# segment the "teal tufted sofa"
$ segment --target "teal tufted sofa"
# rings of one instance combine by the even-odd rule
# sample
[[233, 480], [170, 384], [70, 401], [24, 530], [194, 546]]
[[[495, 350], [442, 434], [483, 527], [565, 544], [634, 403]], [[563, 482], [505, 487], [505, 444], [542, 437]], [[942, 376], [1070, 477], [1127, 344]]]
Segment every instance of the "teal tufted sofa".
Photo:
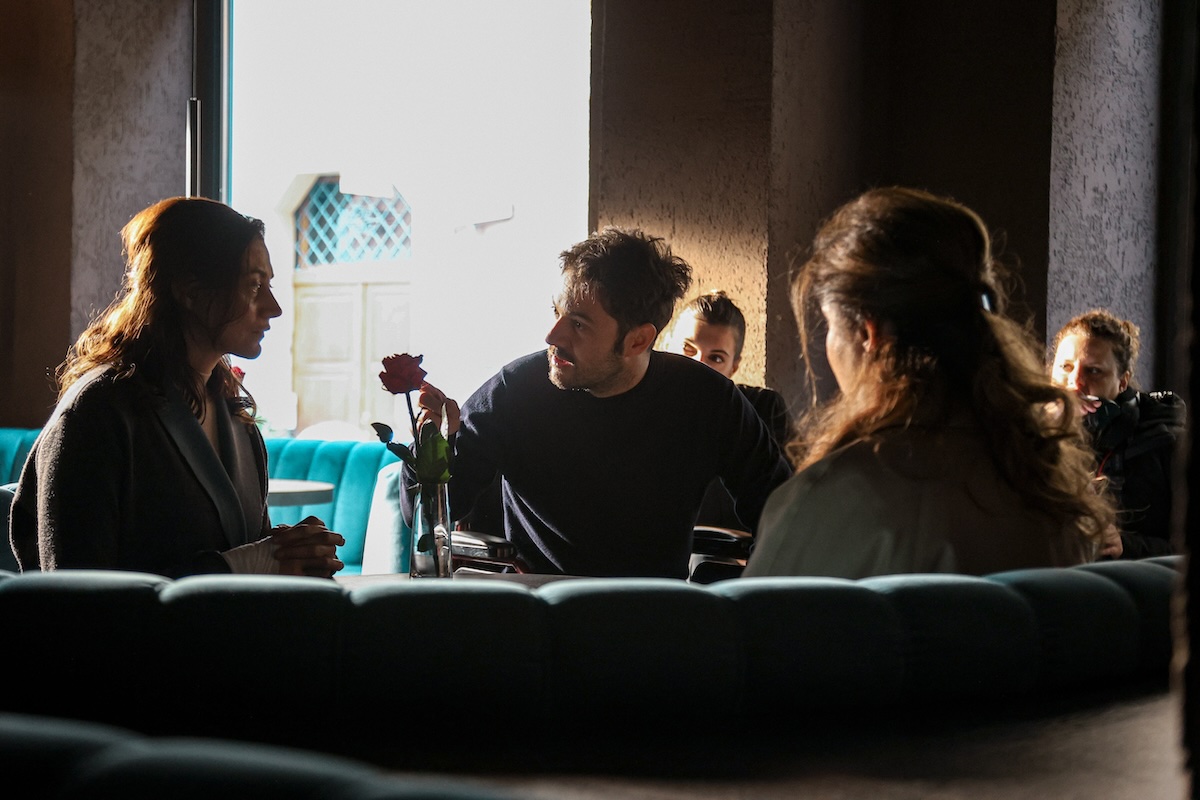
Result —
[[0, 428], [0, 485], [10, 484], [18, 481], [25, 460], [40, 430], [36, 428]]
[[0, 637], [19, 643], [0, 662], [0, 682], [15, 689], [0, 695], [0, 711], [67, 717], [113, 724], [157, 735], [216, 736], [369, 755], [385, 751], [394, 762], [411, 757], [428, 767], [428, 753], [440, 751], [462, 766], [507, 743], [527, 764], [537, 760], [529, 748], [559, 744], [581, 754], [588, 739], [633, 749], [631, 737], [645, 734], [666, 742], [706, 733], [753, 742], [768, 731], [817, 731], [822, 714], [863, 721], [889, 709], [924, 715], [947, 709], [1046, 703], [1098, 693], [1107, 697], [1140, 685], [1165, 692], [1172, 653], [1170, 608], [1182, 560], [1165, 558], [1060, 569], [1031, 569], [985, 576], [903, 575], [853, 581], [815, 578], [752, 578], [702, 585], [664, 579], [567, 579], [534, 588], [497, 578], [381, 582], [365, 576], [345, 582], [275, 576], [200, 576], [175, 580], [133, 572], [0, 573]]
[[0, 428], [0, 541], [0, 570], [17, 570], [16, 559], [8, 543], [8, 527], [9, 511], [18, 479], [27, 456], [40, 430], [27, 428]]
[[383, 467], [399, 460], [384, 444], [377, 442], [363, 442], [268, 438], [266, 442], [268, 457], [268, 472], [271, 477], [316, 480], [334, 484], [334, 497], [331, 503], [307, 506], [271, 507], [272, 523], [293, 524], [310, 514], [325, 520], [326, 526], [346, 537], [346, 544], [339, 549], [339, 557], [345, 563], [344, 574], [358, 574], [361, 570], [367, 526], [377, 476]]
[[[324, 520], [329, 528], [345, 535], [346, 543], [338, 552], [345, 565], [344, 573], [352, 574], [360, 573], [368, 519], [377, 475], [383, 467], [399, 460], [382, 443], [268, 438], [266, 442], [268, 457], [268, 472], [271, 477], [325, 481], [335, 485], [332, 502], [318, 505], [271, 508], [272, 522], [292, 524], [309, 515], [315, 515]], [[0, 485], [15, 483], [19, 478], [22, 467], [40, 429], [0, 428]], [[9, 563], [0, 559], [0, 567], [10, 567]]]

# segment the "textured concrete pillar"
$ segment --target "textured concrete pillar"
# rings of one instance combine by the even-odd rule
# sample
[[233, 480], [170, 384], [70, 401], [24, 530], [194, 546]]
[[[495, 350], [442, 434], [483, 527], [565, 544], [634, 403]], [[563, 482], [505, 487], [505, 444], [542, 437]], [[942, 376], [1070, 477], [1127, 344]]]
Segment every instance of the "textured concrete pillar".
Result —
[[95, 314], [109, 304], [120, 287], [123, 268], [119, 231], [133, 214], [156, 200], [185, 193], [186, 109], [191, 88], [192, 0], [110, 0], [95, 2], [0, 0], [0, 77], [1, 81], [0, 165], [0, 424], [35, 427], [43, 424], [56, 399], [53, 374], [69, 346]]
[[1050, 250], [1047, 297], [1047, 336], [1048, 340], [1071, 316], [1094, 307], [1105, 307], [1141, 326], [1142, 350], [1136, 377], [1144, 387], [1155, 388], [1155, 313], [1156, 183], [1162, 0], [1058, 0], [1050, 195]]
[[161, 199], [186, 193], [186, 115], [192, 77], [192, 0], [109, 0], [105, 2], [75, 2], [75, 43], [73, 229], [71, 296], [71, 335], [79, 334], [94, 315], [109, 304], [120, 287], [123, 268], [119, 231], [134, 213]]
[[[769, 225], [768, 283], [765, 304], [767, 315], [767, 383], [787, 396], [795, 416], [810, 400], [790, 296], [790, 273], [796, 259], [802, 260], [822, 219], [853, 195], [864, 182], [864, 46], [862, 2], [780, 1], [775, 3]], [[819, 380], [820, 395], [836, 389], [825, 362], [823, 340], [812, 340], [813, 371]]]
[[71, 243], [72, 138], [71, 133], [73, 42], [72, 1], [60, 0], [32, 3], [21, 0], [0, 0], [0, 155], [0, 426], [36, 427], [43, 423], [54, 396], [47, 371], [61, 360], [69, 340], [69, 270]]

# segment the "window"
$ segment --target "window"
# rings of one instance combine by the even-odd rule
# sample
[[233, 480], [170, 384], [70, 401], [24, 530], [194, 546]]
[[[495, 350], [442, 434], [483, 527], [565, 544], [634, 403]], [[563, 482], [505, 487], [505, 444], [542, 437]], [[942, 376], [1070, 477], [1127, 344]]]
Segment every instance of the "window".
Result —
[[378, 387], [379, 360], [397, 351], [424, 355], [430, 380], [460, 402], [507, 362], [544, 347], [551, 299], [561, 285], [556, 255], [587, 235], [591, 10], [586, 0], [229, 0], [226, 201], [239, 211], [262, 219], [276, 274], [275, 290], [285, 314], [273, 322], [258, 360], [238, 363], [272, 435], [285, 435], [330, 420], [372, 439], [371, 420], [403, 427], [406, 413], [392, 413], [392, 398]]
[[324, 176], [316, 180], [295, 213], [296, 247], [296, 269], [322, 265], [403, 258], [411, 255], [411, 210], [398, 192], [388, 199], [341, 193], [337, 176]]

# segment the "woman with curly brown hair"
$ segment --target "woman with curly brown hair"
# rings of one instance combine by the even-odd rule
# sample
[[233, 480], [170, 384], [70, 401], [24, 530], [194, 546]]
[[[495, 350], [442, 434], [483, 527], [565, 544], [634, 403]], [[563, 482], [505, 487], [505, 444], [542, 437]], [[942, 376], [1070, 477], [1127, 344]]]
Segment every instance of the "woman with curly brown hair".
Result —
[[59, 371], [59, 402], [28, 456], [13, 503], [9, 537], [22, 570], [77, 568], [136, 570], [174, 577], [203, 572], [287, 573], [329, 577], [341, 567], [335, 548], [345, 541], [312, 516], [295, 526], [270, 527], [266, 503], [267, 475], [264, 441], [253, 419], [253, 401], [233, 372], [227, 355], [256, 358], [271, 319], [282, 314], [269, 286], [273, 273], [261, 223], [215, 201], [180, 197], [161, 201], [136, 214], [122, 231], [127, 265], [122, 294], [76, 341]]
[[1037, 344], [1025, 329], [1006, 317], [987, 230], [976, 213], [953, 201], [909, 188], [872, 189], [837, 211], [817, 233], [811, 258], [793, 276], [793, 300], [807, 364], [815, 313], [827, 323], [826, 354], [841, 393], [807, 415], [789, 449], [798, 473], [773, 493], [766, 506], [745, 575], [822, 575], [855, 578], [890, 573], [938, 572], [980, 574], [1014, 568], [1076, 564], [1094, 559], [1115, 515], [1110, 501], [1091, 480], [1091, 455], [1076, 414], [1064, 413], [1074, 399], [1047, 380]]

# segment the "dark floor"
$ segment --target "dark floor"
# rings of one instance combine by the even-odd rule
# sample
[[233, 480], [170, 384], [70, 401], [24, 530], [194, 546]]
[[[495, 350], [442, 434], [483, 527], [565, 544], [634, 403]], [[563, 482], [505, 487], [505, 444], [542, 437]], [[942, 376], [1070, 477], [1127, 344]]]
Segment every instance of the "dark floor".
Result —
[[[1184, 800], [1189, 791], [1180, 744], [1180, 704], [1177, 694], [1158, 691], [1103, 703], [1054, 709], [1048, 713], [994, 710], [982, 721], [974, 713], [934, 720], [908, 718], [846, 726], [773, 747], [750, 748], [732, 769], [693, 768], [661, 754], [654, 756], [660, 769], [594, 768], [554, 771], [538, 770], [538, 774], [456, 773], [451, 777], [507, 790], [517, 797], [563, 800], [599, 800], [603, 798], [650, 800], [773, 798], [877, 798], [881, 800], [1006, 800], [1044, 798], [1090, 800]], [[711, 763], [722, 758], [719, 742], [704, 758]], [[738, 736], [738, 731], [719, 731], [720, 736]]]

